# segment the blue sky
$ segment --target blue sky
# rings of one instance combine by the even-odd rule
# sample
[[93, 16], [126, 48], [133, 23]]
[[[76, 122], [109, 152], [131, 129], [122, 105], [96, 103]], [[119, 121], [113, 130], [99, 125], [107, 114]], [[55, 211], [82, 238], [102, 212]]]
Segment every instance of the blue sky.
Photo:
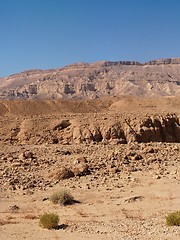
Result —
[[0, 0], [0, 77], [30, 69], [45, 69], [61, 67], [72, 63], [81, 62], [92, 62], [102, 60], [118, 61], [119, 60], [136, 60], [141, 62], [145, 62], [153, 59], [175, 57], [180, 57], [180, 0]]

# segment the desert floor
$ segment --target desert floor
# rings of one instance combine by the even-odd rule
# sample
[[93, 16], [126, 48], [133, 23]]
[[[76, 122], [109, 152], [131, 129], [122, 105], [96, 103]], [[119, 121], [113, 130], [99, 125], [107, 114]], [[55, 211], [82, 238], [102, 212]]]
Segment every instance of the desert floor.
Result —
[[[168, 213], [179, 209], [180, 193], [180, 181], [179, 174], [180, 166], [178, 161], [179, 157], [180, 144], [164, 144], [156, 143], [143, 145], [139, 144], [108, 146], [108, 154], [113, 152], [113, 150], [120, 151], [123, 146], [123, 151], [131, 149], [135, 149], [139, 152], [144, 152], [147, 159], [152, 159], [156, 154], [158, 149], [158, 156], [164, 158], [162, 161], [153, 161], [149, 165], [149, 169], [144, 170], [143, 165], [136, 171], [131, 172], [127, 171], [119, 172], [115, 173], [107, 170], [105, 166], [86, 176], [76, 177], [55, 182], [54, 184], [49, 183], [43, 190], [39, 189], [30, 189], [2, 190], [0, 196], [0, 224], [1, 240], [44, 239], [160, 239], [178, 239], [180, 234], [180, 227], [167, 227], [165, 217]], [[57, 191], [62, 188], [69, 189], [71, 193], [79, 202], [72, 205], [66, 206], [55, 205], [48, 200], [52, 193]], [[45, 212], [51, 212], [58, 213], [60, 220], [59, 230], [50, 230], [44, 229], [39, 226], [39, 216]], [[98, 147], [95, 145], [90, 147], [96, 152], [95, 157], [105, 154], [107, 149], [103, 145]], [[59, 149], [66, 149], [66, 146], [56, 145], [50, 146], [46, 145], [43, 150], [55, 152]], [[88, 158], [88, 146], [81, 146], [81, 154]], [[77, 152], [79, 145], [67, 146]], [[49, 168], [45, 173], [44, 178], [48, 178]], [[17, 209], [12, 207], [15, 205], [19, 208]], [[153, 148], [156, 153], [151, 153]], [[67, 158], [73, 156], [65, 156]]]

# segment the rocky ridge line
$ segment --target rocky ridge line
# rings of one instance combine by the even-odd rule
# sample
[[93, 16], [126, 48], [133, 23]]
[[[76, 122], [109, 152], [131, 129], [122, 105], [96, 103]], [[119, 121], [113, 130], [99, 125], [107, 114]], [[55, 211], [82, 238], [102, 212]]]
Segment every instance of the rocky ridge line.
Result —
[[0, 99], [79, 99], [87, 98], [92, 99], [108, 96], [130, 95], [142, 97], [148, 97], [150, 98], [160, 96], [180, 96], [180, 58], [171, 58], [167, 59], [154, 60], [146, 63], [141, 63], [134, 61], [119, 61], [115, 62], [107, 61], [102, 61], [94, 63], [82, 63], [72, 64], [59, 69], [41, 70], [31, 70], [0, 79]]

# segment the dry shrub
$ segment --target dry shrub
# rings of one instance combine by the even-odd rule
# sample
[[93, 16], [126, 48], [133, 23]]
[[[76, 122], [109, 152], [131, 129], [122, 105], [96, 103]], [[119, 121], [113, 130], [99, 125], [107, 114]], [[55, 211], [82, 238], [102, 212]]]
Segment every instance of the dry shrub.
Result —
[[69, 205], [73, 203], [75, 202], [73, 201], [75, 201], [73, 196], [70, 193], [70, 192], [64, 189], [61, 189], [61, 190], [52, 194], [50, 198], [50, 201], [54, 203], [55, 204], [65, 205]]
[[169, 226], [180, 226], [180, 211], [174, 211], [176, 212], [169, 213], [166, 217], [166, 224]]
[[40, 226], [44, 228], [50, 229], [58, 227], [59, 220], [59, 216], [57, 214], [53, 213], [44, 213], [40, 218]]

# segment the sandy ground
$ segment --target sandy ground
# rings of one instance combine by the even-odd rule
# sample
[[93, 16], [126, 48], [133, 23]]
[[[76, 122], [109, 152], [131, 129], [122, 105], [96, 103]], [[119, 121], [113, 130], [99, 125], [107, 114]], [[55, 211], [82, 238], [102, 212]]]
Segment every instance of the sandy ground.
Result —
[[[155, 177], [151, 171], [147, 172], [136, 172], [126, 175], [113, 178], [113, 184], [111, 178], [107, 176], [106, 184], [102, 184], [103, 178], [95, 180], [100, 183], [96, 185], [91, 184], [89, 188], [86, 184], [93, 180], [91, 176], [85, 176], [80, 178], [81, 184], [76, 186], [76, 181], [72, 179], [63, 181], [44, 191], [35, 191], [34, 194], [21, 191], [2, 191], [0, 195], [0, 224], [1, 240], [10, 240], [15, 239], [20, 240], [25, 239], [30, 240], [36, 239], [40, 240], [49, 239], [116, 239], [174, 239], [178, 239], [180, 234], [180, 227], [170, 227], [166, 226], [165, 217], [168, 213], [179, 209], [180, 195], [180, 182], [179, 175], [174, 173], [174, 167], [168, 167], [169, 174], [159, 177]], [[71, 191], [72, 195], [80, 202], [69, 206], [65, 206], [55, 205], [47, 199], [53, 193], [65, 186]], [[60, 220], [59, 230], [50, 230], [44, 229], [39, 226], [39, 216], [45, 212], [51, 212], [58, 213]], [[14, 205], [18, 206], [19, 210], [11, 210]], [[176, 169], [179, 170], [179, 165]]]

